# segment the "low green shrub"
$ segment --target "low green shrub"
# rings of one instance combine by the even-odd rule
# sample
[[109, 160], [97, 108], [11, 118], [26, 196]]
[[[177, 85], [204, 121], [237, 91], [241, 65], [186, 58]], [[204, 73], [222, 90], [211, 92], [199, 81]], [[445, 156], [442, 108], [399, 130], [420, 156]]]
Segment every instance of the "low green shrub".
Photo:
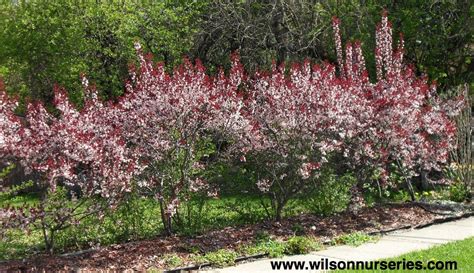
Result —
[[268, 254], [268, 256], [274, 258], [278, 257], [282, 257], [285, 253], [285, 243], [281, 241], [274, 240], [266, 233], [262, 233], [266, 235], [260, 236], [258, 232], [256, 235], [256, 240], [255, 244], [249, 245], [245, 245], [238, 251], [244, 255]]
[[350, 174], [339, 176], [335, 174], [330, 170], [324, 170], [318, 180], [316, 181], [314, 191], [311, 192], [307, 205], [313, 213], [324, 216], [328, 216], [345, 210], [349, 204], [351, 196], [350, 192], [350, 188], [356, 183], [356, 179]]
[[299, 236], [295, 236], [288, 239], [285, 244], [285, 254], [292, 255], [301, 254], [305, 254], [315, 250], [320, 249], [320, 245], [309, 237]]
[[221, 267], [233, 265], [235, 264], [235, 260], [238, 256], [238, 255], [235, 251], [226, 249], [221, 249], [216, 251], [207, 253], [199, 258], [200, 263], [201, 262], [207, 262], [211, 263], [212, 266]]
[[181, 257], [174, 253], [168, 253], [163, 256], [162, 259], [168, 268], [175, 268], [183, 265], [183, 260]]
[[17, 229], [15, 230], [11, 229], [2, 231], [0, 238], [0, 261], [4, 260], [17, 259], [25, 257], [32, 254], [41, 252], [44, 248], [41, 232], [38, 230], [32, 231], [28, 233], [24, 231]]
[[470, 191], [469, 190], [464, 183], [460, 182], [455, 182], [454, 184], [449, 187], [449, 199], [452, 201], [458, 202], [462, 202], [469, 199], [470, 195]]

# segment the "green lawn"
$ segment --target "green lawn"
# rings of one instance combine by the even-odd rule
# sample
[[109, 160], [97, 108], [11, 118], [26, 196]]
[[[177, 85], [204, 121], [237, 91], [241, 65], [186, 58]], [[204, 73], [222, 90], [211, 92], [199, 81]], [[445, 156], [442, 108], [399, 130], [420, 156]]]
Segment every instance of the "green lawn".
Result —
[[[474, 272], [474, 236], [466, 239], [445, 244], [424, 250], [411, 252], [394, 258], [388, 259], [385, 261], [403, 261], [405, 258], [405, 261], [422, 261], [425, 267], [429, 261], [457, 261], [457, 270], [427, 270], [429, 269], [421, 270], [385, 270], [361, 271], [364, 272], [464, 272], [469, 273]], [[344, 271], [335, 271], [338, 272], [361, 272], [359, 269], [358, 271], [352, 270], [346, 270]]]

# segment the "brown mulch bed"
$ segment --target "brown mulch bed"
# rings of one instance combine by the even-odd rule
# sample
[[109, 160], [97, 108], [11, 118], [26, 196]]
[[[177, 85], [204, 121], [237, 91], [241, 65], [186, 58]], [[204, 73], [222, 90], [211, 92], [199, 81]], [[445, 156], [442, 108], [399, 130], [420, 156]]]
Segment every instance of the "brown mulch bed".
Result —
[[279, 222], [266, 222], [252, 225], [237, 227], [229, 227], [221, 230], [211, 231], [203, 235], [191, 237], [178, 236], [170, 237], [158, 237], [153, 239], [108, 246], [89, 252], [76, 255], [60, 256], [38, 255], [23, 261], [7, 261], [0, 264], [0, 272], [17, 270], [24, 271], [35, 271], [43, 269], [47, 272], [62, 270], [68, 271], [80, 269], [85, 270], [98, 270], [102, 269], [115, 270], [133, 269], [142, 271], [148, 268], [164, 268], [163, 255], [167, 253], [175, 253], [185, 260], [189, 257], [189, 253], [198, 249], [203, 253], [223, 248], [234, 249], [242, 245], [251, 243], [257, 232], [265, 231], [277, 238], [284, 239], [294, 234], [295, 225], [306, 235], [313, 235], [323, 242], [339, 234], [360, 231], [368, 233], [405, 227], [409, 225], [415, 226], [425, 224], [446, 216], [432, 213], [414, 204], [407, 203], [405, 204], [393, 204], [361, 209], [357, 212], [347, 212], [331, 217], [323, 217], [307, 214], [303, 214], [285, 219]]

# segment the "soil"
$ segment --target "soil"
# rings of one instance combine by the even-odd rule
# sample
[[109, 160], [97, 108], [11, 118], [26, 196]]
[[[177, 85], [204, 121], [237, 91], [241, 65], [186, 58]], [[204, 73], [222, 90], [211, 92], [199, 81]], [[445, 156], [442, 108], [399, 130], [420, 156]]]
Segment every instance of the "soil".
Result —
[[128, 269], [142, 271], [151, 268], [165, 269], [166, 266], [163, 255], [174, 253], [191, 264], [190, 258], [193, 252], [205, 253], [219, 249], [236, 249], [242, 245], [251, 243], [257, 233], [263, 231], [275, 238], [283, 240], [296, 234], [294, 230], [298, 230], [298, 235], [305, 235], [314, 236], [323, 243], [340, 234], [358, 231], [370, 233], [427, 224], [449, 216], [426, 208], [414, 203], [405, 203], [403, 204], [388, 204], [362, 209], [356, 212], [345, 212], [334, 216], [324, 217], [308, 214], [303, 214], [285, 219], [279, 222], [269, 221], [257, 224], [237, 227], [228, 227], [221, 230], [214, 230], [198, 236], [178, 236], [164, 237], [160, 236], [153, 239], [107, 246], [73, 255], [37, 255], [24, 260], [13, 260], [0, 263], [0, 272], [9, 271], [20, 271], [24, 272], [43, 271], [47, 272], [56, 271], [73, 271], [82, 270], [86, 271], [109, 270], [124, 270]]

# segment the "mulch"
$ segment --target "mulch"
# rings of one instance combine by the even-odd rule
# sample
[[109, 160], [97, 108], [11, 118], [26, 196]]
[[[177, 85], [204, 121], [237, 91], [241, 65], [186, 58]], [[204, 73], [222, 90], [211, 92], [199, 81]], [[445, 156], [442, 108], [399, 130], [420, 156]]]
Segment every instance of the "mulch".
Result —
[[210, 231], [198, 236], [187, 236], [157, 237], [149, 240], [137, 241], [103, 247], [88, 252], [65, 256], [43, 254], [34, 256], [25, 260], [13, 260], [0, 263], [0, 272], [11, 271], [33, 272], [42, 271], [48, 272], [55, 271], [84, 271], [113, 270], [121, 271], [128, 269], [140, 271], [144, 271], [148, 268], [155, 268], [162, 269], [166, 268], [165, 262], [162, 257], [168, 253], [175, 253], [185, 261], [189, 260], [191, 253], [197, 251], [205, 253], [219, 249], [235, 249], [244, 244], [252, 243], [257, 233], [266, 232], [275, 238], [283, 240], [294, 235], [296, 229], [299, 235], [305, 235], [314, 236], [322, 242], [326, 241], [340, 234], [358, 231], [369, 233], [405, 227], [409, 225], [414, 226], [426, 224], [446, 216], [441, 215], [431, 212], [411, 203], [389, 204], [368, 208], [364, 208], [356, 212], [346, 212], [330, 217], [324, 217], [308, 214], [303, 214], [287, 218], [279, 222], [269, 221], [257, 224], [237, 227], [228, 227], [221, 230]]

